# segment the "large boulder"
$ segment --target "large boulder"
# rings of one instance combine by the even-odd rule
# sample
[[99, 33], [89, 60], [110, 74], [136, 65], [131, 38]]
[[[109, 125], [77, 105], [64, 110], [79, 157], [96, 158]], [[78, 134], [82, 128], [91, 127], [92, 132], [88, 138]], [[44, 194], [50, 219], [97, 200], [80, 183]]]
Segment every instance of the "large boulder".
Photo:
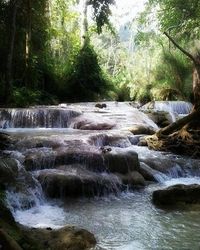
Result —
[[108, 130], [112, 129], [115, 125], [116, 124], [106, 121], [98, 121], [87, 119], [81, 119], [83, 120], [78, 119], [75, 123], [74, 121], [73, 127], [74, 129], [87, 130]]
[[139, 165], [138, 154], [134, 151], [130, 149], [116, 148], [112, 148], [112, 150], [107, 152], [103, 153], [104, 160], [104, 164], [105, 164], [107, 170], [113, 173], [118, 173], [125, 174], [133, 171], [137, 171], [139, 169]]
[[125, 132], [120, 132], [120, 134], [115, 132], [116, 133], [111, 132], [113, 133], [101, 133], [95, 134], [90, 136], [88, 140], [89, 144], [100, 147], [108, 146], [124, 148], [128, 147], [132, 145], [129, 136], [130, 138], [130, 134]]
[[[0, 150], [4, 150], [8, 148], [9, 148], [10, 144], [11, 146], [12, 141], [11, 137], [9, 137], [11, 136], [5, 133], [1, 132], [0, 133]], [[1, 124], [0, 126], [1, 128]]]
[[152, 182], [156, 181], [155, 174], [156, 174], [156, 170], [153, 169], [143, 162], [140, 162], [139, 173], [143, 176], [146, 181], [154, 181]]
[[18, 176], [18, 172], [19, 168], [18, 167], [17, 162], [16, 160], [12, 158], [7, 158], [4, 157], [0, 158], [0, 183], [6, 185], [14, 182], [17, 176]]
[[181, 204], [200, 204], [200, 185], [196, 184], [188, 185], [181, 184], [177, 184], [169, 187], [165, 189], [157, 190], [153, 192], [153, 203], [160, 206], [175, 206]]
[[66, 249], [71, 250], [83, 250], [90, 249], [95, 246], [96, 242], [94, 235], [86, 230], [70, 226], [66, 226], [62, 228], [55, 230], [51, 228], [42, 229], [30, 228], [25, 227], [16, 223], [11, 212], [9, 210], [5, 205], [4, 198], [4, 192], [0, 187], [0, 248], [3, 250], [47, 250], [45, 249], [54, 250], [62, 250]]
[[116, 172], [124, 174], [138, 169], [139, 165], [138, 156], [136, 152], [130, 149], [122, 148], [100, 147], [98, 148], [94, 146], [76, 143], [74, 141], [71, 145], [57, 148], [53, 150], [47, 150], [33, 149], [26, 153], [25, 160], [25, 164], [26, 170], [32, 170], [49, 169], [56, 168], [60, 165], [79, 164], [84, 164], [86, 168], [92, 171], [101, 172], [106, 171], [114, 173]]
[[22, 250], [22, 249], [19, 245], [7, 232], [2, 229], [0, 229], [0, 247], [6, 250], [6, 249], [9, 250]]
[[142, 124], [135, 124], [137, 125], [133, 125], [130, 129], [129, 127], [129, 131], [135, 135], [145, 134], [150, 135], [154, 134], [156, 131], [156, 129], [150, 126]]
[[63, 166], [59, 169], [43, 170], [37, 172], [36, 175], [43, 188], [46, 194], [50, 197], [55, 198], [59, 197], [60, 198], [71, 197], [104, 195], [113, 192], [118, 192], [121, 186], [121, 182], [119, 178], [113, 174], [99, 173], [91, 172], [84, 168], [84, 166], [77, 165], [75, 166]]
[[177, 175], [182, 174], [178, 172], [182, 170], [180, 170], [176, 163], [171, 159], [166, 157], [165, 159], [152, 156], [149, 156], [145, 158], [141, 158], [141, 160], [139, 161], [143, 162], [150, 167], [150, 168], [160, 172], [163, 173], [177, 172]]
[[143, 176], [138, 172], [137, 171], [133, 171], [123, 175], [121, 174], [116, 173], [117, 176], [121, 179], [123, 184], [128, 186], [129, 188], [133, 188], [143, 186], [145, 186], [145, 180]]
[[155, 122], [159, 127], [164, 127], [170, 124], [174, 121], [175, 113], [173, 116], [173, 114], [166, 111], [156, 110], [146, 110], [142, 112], [146, 112], [144, 113], [147, 114], [149, 118]]
[[64, 249], [71, 250], [83, 250], [90, 249], [96, 245], [96, 240], [93, 234], [84, 229], [81, 229], [73, 227], [66, 226], [66, 227], [56, 230], [52, 230], [51, 228], [43, 229], [26, 229], [26, 233], [29, 233], [30, 237], [34, 240], [39, 242], [40, 244], [40, 249], [43, 250], [47, 249], [52, 250], [66, 250]]

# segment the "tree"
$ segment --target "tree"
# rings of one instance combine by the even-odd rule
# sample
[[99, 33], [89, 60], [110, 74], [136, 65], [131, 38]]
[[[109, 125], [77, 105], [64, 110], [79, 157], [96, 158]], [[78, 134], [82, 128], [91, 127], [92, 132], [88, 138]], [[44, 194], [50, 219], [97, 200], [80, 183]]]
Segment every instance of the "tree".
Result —
[[[194, 38], [198, 39], [200, 34], [199, 25], [198, 27], [200, 8], [200, 1], [197, 0], [193, 1], [190, 0], [186, 2], [182, 0], [178, 1], [172, 0], [164, 1], [166, 0], [157, 1], [159, 0], [150, 0], [149, 2], [152, 4], [159, 4], [158, 17], [161, 29], [164, 30], [164, 34], [168, 37], [169, 41], [193, 62], [193, 82], [194, 104], [193, 112], [186, 117], [177, 121], [174, 123], [160, 130], [153, 136], [147, 138], [147, 142], [149, 146], [155, 149], [170, 150], [181, 153], [185, 153], [194, 156], [200, 156], [200, 141], [199, 139], [200, 123], [199, 119], [200, 115], [200, 53], [198, 52], [194, 55], [178, 43], [175, 40], [171, 35], [176, 33], [180, 40], [185, 42], [188, 46]], [[193, 31], [191, 35], [191, 27]]]
[[10, 12], [12, 13], [11, 17], [10, 32], [9, 37], [10, 37], [9, 41], [8, 52], [7, 60], [6, 75], [6, 81], [5, 96], [5, 100], [4, 100], [6, 104], [10, 101], [12, 91], [13, 73], [13, 59], [14, 47], [16, 35], [16, 18], [19, 6], [21, 1], [19, 0], [13, 0], [15, 1], [10, 1], [10, 6], [9, 4]]
[[83, 39], [82, 43], [82, 47], [74, 60], [70, 71], [67, 77], [66, 81], [67, 99], [74, 101], [92, 101], [97, 99], [102, 98], [106, 95], [106, 90], [110, 90], [110, 85], [101, 68], [98, 61], [98, 57], [94, 49], [90, 43], [90, 39], [88, 31], [88, 19], [87, 14], [88, 6], [92, 5], [93, 11], [93, 17], [95, 20], [97, 32], [101, 34], [103, 25], [109, 24], [110, 6], [113, 2], [113, 0], [83, 0], [83, 31], [82, 35]]
[[197, 110], [199, 110], [200, 112], [200, 52], [196, 55], [194, 56], [179, 45], [167, 32], [164, 32], [164, 33], [175, 46], [184, 54], [192, 61], [194, 66], [193, 73], [193, 85], [194, 103], [194, 111]]

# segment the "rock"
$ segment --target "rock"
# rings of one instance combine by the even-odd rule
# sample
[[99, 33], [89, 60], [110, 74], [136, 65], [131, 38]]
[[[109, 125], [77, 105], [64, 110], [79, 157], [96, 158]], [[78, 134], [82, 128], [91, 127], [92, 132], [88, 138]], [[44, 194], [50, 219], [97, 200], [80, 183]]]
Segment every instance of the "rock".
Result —
[[94, 105], [96, 106], [95, 107], [100, 108], [103, 109], [101, 108], [106, 108], [107, 107], [106, 103], [98, 103]]
[[148, 145], [146, 140], [144, 136], [142, 136], [139, 138], [139, 142], [136, 144], [139, 146], [147, 146]]
[[61, 169], [43, 170], [37, 172], [37, 177], [41, 184], [45, 192], [49, 197], [56, 198], [74, 197], [85, 196], [98, 196], [107, 194], [112, 192], [116, 192], [120, 189], [121, 183], [119, 179], [113, 174], [97, 173], [86, 170], [83, 166], [77, 165], [75, 166], [63, 166]]
[[26, 232], [30, 234], [32, 239], [37, 241], [40, 242], [41, 250], [49, 249], [50, 250], [82, 250], [90, 249], [96, 245], [96, 240], [93, 234], [84, 229], [80, 229], [73, 227], [66, 226], [66, 227], [57, 230], [37, 229], [27, 229]]
[[56, 149], [56, 152], [55, 165], [61, 165], [66, 164], [64, 165], [71, 164], [84, 164], [86, 168], [91, 170], [94, 171], [99, 171], [101, 172], [106, 170], [104, 163], [104, 160], [102, 156], [102, 152], [98, 149], [90, 146], [88, 146], [85, 148], [83, 148], [79, 145], [75, 148], [74, 147], [70, 148], [64, 147]]
[[172, 123], [174, 118], [173, 116], [172, 118], [172, 114], [166, 111], [152, 110], [147, 110], [143, 111], [143, 112], [148, 115], [148, 117], [156, 123], [159, 127], [163, 127], [168, 125]]
[[74, 123], [73, 127], [74, 129], [87, 130], [108, 130], [112, 129], [115, 125], [114, 123], [103, 121], [95, 121], [87, 119], [82, 119], [84, 120], [80, 120]]
[[116, 173], [116, 175], [120, 178], [121, 178], [123, 184], [127, 185], [132, 188], [139, 186], [145, 186], [145, 180], [143, 176], [138, 172], [137, 171], [133, 171], [124, 175]]
[[[145, 159], [141, 159], [140, 161], [145, 163], [152, 169], [158, 171], [162, 173], [169, 173], [173, 168], [173, 166], [177, 166], [177, 164], [172, 161], [173, 160], [166, 157], [165, 159], [151, 156], [149, 156], [149, 157]], [[180, 174], [178, 173], [179, 169], [177, 168], [177, 174]], [[176, 170], [176, 169], [174, 169], [174, 173]]]
[[28, 128], [44, 127], [48, 128], [63, 127], [69, 127], [70, 124], [72, 119], [82, 114], [83, 113], [78, 110], [74, 110], [65, 108], [43, 107], [42, 108], [38, 107], [29, 107], [31, 108], [9, 109], [0, 109], [0, 116], [1, 114], [0, 123], [2, 120], [6, 120], [6, 124], [3, 125], [3, 127]]
[[91, 135], [88, 140], [88, 142], [92, 145], [99, 147], [103, 147], [108, 146], [124, 148], [131, 146], [131, 143], [129, 137], [125, 134], [120, 133], [120, 136], [119, 134], [111, 133], [108, 134], [104, 133], [99, 133], [97, 134]]
[[128, 136], [129, 142], [130, 140], [131, 145], [138, 145], [139, 142], [141, 137], [143, 137], [143, 135], [131, 135], [133, 136]]
[[0, 192], [0, 245], [0, 249], [5, 250], [37, 250], [62, 250], [66, 249], [71, 250], [84, 250], [89, 249], [95, 246], [96, 242], [94, 235], [86, 230], [78, 228], [67, 226], [57, 230], [41, 229], [31, 229], [20, 225], [15, 222], [13, 217], [11, 213], [4, 203], [2, 198], [3, 194], [1, 189]]
[[153, 203], [160, 206], [176, 206], [180, 204], [200, 204], [200, 185], [196, 184], [189, 185], [179, 184], [177, 185], [171, 186], [165, 189], [157, 190], [153, 192]]
[[145, 125], [139, 124], [137, 124], [135, 125], [130, 128], [129, 127], [129, 131], [135, 135], [141, 134], [145, 134], [150, 135], [154, 134], [156, 131], [153, 127], [150, 127]]
[[22, 250], [22, 249], [16, 241], [11, 237], [2, 229], [0, 229], [0, 249], [11, 250]]
[[139, 165], [138, 156], [136, 152], [132, 150], [129, 150], [121, 148], [116, 148], [111, 150], [111, 152], [104, 154], [104, 163], [106, 167], [107, 170], [113, 173], [118, 173], [125, 174], [133, 171], [137, 171], [139, 169]]
[[18, 168], [17, 161], [15, 159], [9, 158], [2, 158], [4, 157], [0, 158], [0, 183], [3, 184], [8, 185], [6, 184], [12, 183], [14, 182], [18, 174]]
[[11, 146], [12, 141], [11, 137], [7, 134], [5, 133], [0, 132], [0, 150], [4, 150], [8, 148], [9, 148], [10, 144]]
[[156, 181], [155, 176], [154, 178], [155, 171], [146, 164], [144, 162], [140, 162], [139, 173], [143, 176], [145, 180], [150, 181]]

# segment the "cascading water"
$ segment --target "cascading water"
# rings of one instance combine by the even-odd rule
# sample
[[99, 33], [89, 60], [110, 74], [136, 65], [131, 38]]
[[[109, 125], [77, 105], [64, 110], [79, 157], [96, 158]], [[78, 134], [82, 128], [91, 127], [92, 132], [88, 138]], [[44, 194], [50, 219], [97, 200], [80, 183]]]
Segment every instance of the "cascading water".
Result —
[[158, 115], [160, 111], [162, 113], [163, 111], [168, 113], [165, 118], [167, 118], [167, 119], [170, 123], [173, 122], [182, 117], [185, 116], [191, 112], [193, 106], [190, 102], [182, 101], [153, 101], [151, 102], [150, 102], [141, 107], [141, 110], [148, 111], [153, 111], [158, 113]]
[[[152, 191], [161, 187], [165, 187], [179, 183], [200, 183], [200, 161], [186, 158], [167, 153], [151, 151], [145, 147], [137, 146], [140, 136], [131, 134], [127, 129], [134, 124], [144, 124], [157, 130], [157, 125], [144, 114], [126, 103], [108, 103], [105, 109], [99, 109], [95, 107], [94, 103], [66, 105], [55, 107], [13, 110], [0, 110], [0, 123], [3, 131], [9, 133], [13, 139], [13, 143], [10, 148], [2, 152], [2, 157], [14, 158], [17, 162], [19, 171], [14, 177], [17, 184], [9, 186], [6, 193], [8, 204], [15, 218], [18, 222], [31, 227], [47, 227], [58, 228], [68, 224], [84, 227], [95, 234], [98, 240], [96, 250], [125, 250], [198, 249], [199, 245], [199, 238], [198, 229], [200, 221], [200, 210], [190, 210], [167, 212], [155, 208], [150, 202]], [[93, 130], [73, 129], [77, 123], [85, 124], [85, 120]], [[106, 123], [113, 126], [101, 126]], [[99, 131], [100, 126], [104, 131]], [[0, 160], [0, 170], [2, 165]]]
[[64, 128], [69, 127], [70, 121], [73, 118], [82, 114], [80, 113], [82, 112], [78, 111], [69, 109], [53, 108], [29, 108], [27, 109], [1, 109], [0, 112], [0, 127], [3, 128]]
[[148, 103], [143, 106], [143, 108], [147, 108], [159, 110], [163, 111], [172, 112], [179, 114], [185, 114], [185, 115], [191, 112], [193, 106], [190, 102], [182, 101], [153, 101], [149, 103]]

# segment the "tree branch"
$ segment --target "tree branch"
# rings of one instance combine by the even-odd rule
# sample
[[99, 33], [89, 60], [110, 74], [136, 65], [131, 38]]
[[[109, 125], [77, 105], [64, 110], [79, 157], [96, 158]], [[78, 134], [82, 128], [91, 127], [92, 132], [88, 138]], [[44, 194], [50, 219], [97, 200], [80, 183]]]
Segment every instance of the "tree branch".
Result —
[[171, 42], [183, 53], [188, 57], [196, 64], [196, 59], [188, 52], [184, 49], [176, 42], [175, 41], [167, 32], [164, 32], [164, 36], [165, 34]]
[[156, 136], [157, 134], [158, 138], [161, 138], [163, 136], [169, 135], [170, 134], [178, 130], [191, 121], [198, 118], [200, 114], [200, 113], [197, 109], [196, 111], [194, 111], [188, 115], [169, 125], [163, 128], [161, 128], [158, 132], [157, 130]]

